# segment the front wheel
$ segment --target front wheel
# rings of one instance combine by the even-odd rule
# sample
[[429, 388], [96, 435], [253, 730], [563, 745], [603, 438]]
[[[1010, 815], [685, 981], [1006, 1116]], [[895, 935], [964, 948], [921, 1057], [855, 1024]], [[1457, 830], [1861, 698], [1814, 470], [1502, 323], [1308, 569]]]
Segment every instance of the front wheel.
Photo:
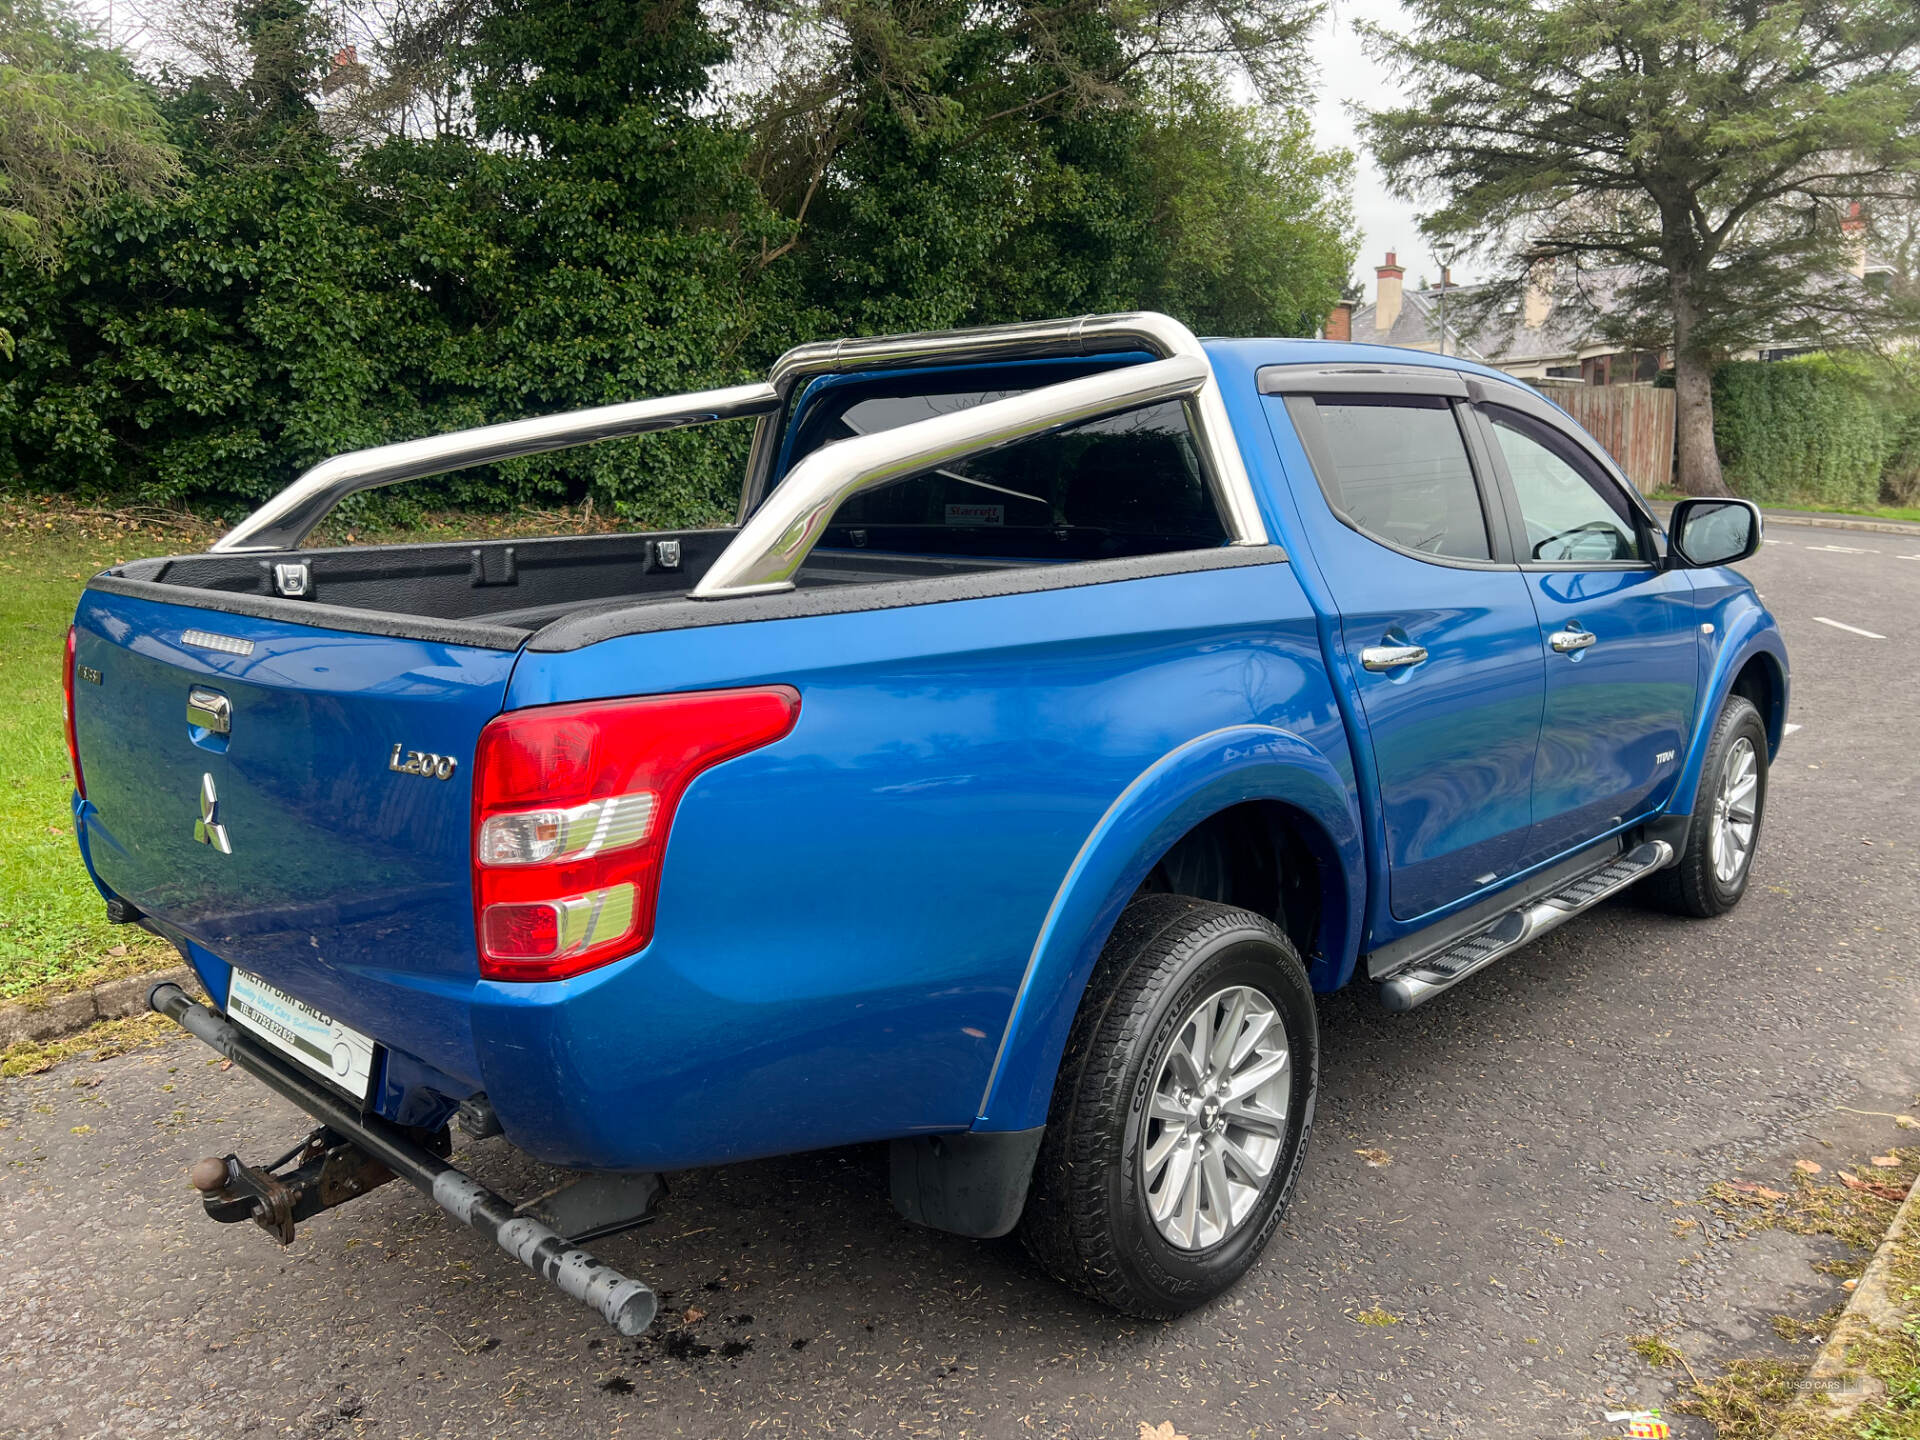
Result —
[[1709, 741], [1682, 855], [1673, 865], [1649, 878], [1651, 897], [1675, 913], [1704, 919], [1733, 910], [1746, 889], [1764, 818], [1768, 773], [1767, 735], [1756, 707], [1736, 694], [1726, 700]]
[[1319, 1052], [1313, 999], [1303, 967], [1287, 936], [1251, 911], [1164, 893], [1137, 898], [1124, 912], [1093, 972], [1063, 1058], [1020, 1235], [1031, 1254], [1062, 1282], [1123, 1312], [1147, 1318], [1170, 1318], [1220, 1294], [1254, 1263], [1278, 1225], [1302, 1165], [1313, 1114]]

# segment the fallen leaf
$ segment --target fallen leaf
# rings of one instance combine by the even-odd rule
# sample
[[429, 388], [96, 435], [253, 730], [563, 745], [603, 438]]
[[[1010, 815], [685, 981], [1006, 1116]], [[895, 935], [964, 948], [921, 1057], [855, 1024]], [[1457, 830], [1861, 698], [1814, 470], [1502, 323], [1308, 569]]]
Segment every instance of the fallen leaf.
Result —
[[1852, 1291], [1857, 1287], [1858, 1279], [1848, 1279], [1842, 1282], [1842, 1286], [1843, 1290]]
[[124, 944], [118, 944], [109, 948], [106, 953], [110, 956], [116, 957], [123, 956], [128, 953], [128, 947]]
[[1778, 1191], [1764, 1186], [1756, 1186], [1755, 1193], [1762, 1198], [1771, 1201], [1779, 1201], [1788, 1198], [1785, 1192]]
[[1881, 1168], [1895, 1168], [1899, 1162], [1895, 1155], [1889, 1154], [1870, 1157], [1870, 1162], [1873, 1166]]
[[1812, 1174], [1822, 1173], [1822, 1167], [1819, 1163], [1808, 1160], [1803, 1159], [1795, 1161], [1795, 1168], [1803, 1173]]
[[1902, 1201], [1907, 1197], [1905, 1191], [1881, 1182], [1863, 1180], [1846, 1172], [1836, 1172], [1843, 1185], [1850, 1189], [1895, 1202]]
[[1392, 1163], [1392, 1156], [1383, 1149], [1375, 1148], [1358, 1149], [1354, 1153], [1364, 1159], [1369, 1167], [1378, 1168], [1387, 1166]]
[[1165, 1421], [1156, 1426], [1143, 1422], [1139, 1422], [1139, 1440], [1188, 1440], [1187, 1436], [1175, 1431], [1172, 1421]]
[[706, 1311], [696, 1308], [689, 1308], [684, 1312], [683, 1321], [687, 1324], [693, 1324], [705, 1318]]
[[83, 1124], [71, 1127], [70, 1132], [71, 1134], [83, 1136], [92, 1133], [92, 1126]]

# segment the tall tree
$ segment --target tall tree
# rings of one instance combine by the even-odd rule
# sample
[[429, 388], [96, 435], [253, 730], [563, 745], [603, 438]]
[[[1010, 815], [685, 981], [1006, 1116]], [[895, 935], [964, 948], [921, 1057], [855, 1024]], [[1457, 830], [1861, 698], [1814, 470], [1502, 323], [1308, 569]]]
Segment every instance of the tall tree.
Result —
[[[793, 228], [765, 261], [793, 270], [827, 325], [874, 329], [923, 328], [1162, 303], [1215, 330], [1308, 329], [1336, 296], [1352, 240], [1339, 194], [1345, 157], [1319, 152], [1286, 102], [1297, 96], [1304, 33], [1321, 11], [1317, 0], [1257, 0], [1227, 12], [1205, 0], [1139, 6], [1130, 0], [1015, 0], [987, 7], [956, 0], [743, 0], [736, 15], [744, 46], [734, 88], [747, 90], [757, 178]], [[1236, 75], [1274, 104], [1272, 119], [1219, 99]], [[1289, 221], [1280, 231], [1262, 228], [1284, 211]]]
[[1671, 338], [1679, 412], [1677, 442], [1680, 486], [1689, 494], [1726, 494], [1713, 441], [1711, 371], [1717, 357], [1775, 335], [1859, 332], [1875, 323], [1875, 295], [1845, 279], [1850, 241], [1842, 227], [1850, 206], [1897, 190], [1900, 172], [1920, 156], [1920, 10], [1911, 0], [1405, 0], [1416, 25], [1406, 33], [1366, 26], [1372, 50], [1402, 73], [1411, 103], [1366, 113], [1364, 134], [1401, 194], [1441, 198], [1422, 225], [1431, 235], [1470, 239], [1532, 268], [1600, 263], [1630, 266], [1639, 279], [1623, 296], [1631, 306], [1658, 311]]

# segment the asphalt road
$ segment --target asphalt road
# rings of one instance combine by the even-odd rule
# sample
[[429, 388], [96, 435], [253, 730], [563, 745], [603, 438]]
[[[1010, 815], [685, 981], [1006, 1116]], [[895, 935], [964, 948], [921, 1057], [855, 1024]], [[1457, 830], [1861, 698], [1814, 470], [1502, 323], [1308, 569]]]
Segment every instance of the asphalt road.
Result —
[[[1118, 1319], [1055, 1288], [1012, 1243], [973, 1243], [911, 1229], [890, 1211], [878, 1149], [804, 1156], [680, 1178], [658, 1223], [595, 1248], [665, 1292], [663, 1322], [641, 1341], [623, 1341], [398, 1184], [308, 1224], [286, 1252], [251, 1227], [217, 1227], [198, 1214], [185, 1175], [196, 1156], [230, 1150], [265, 1160], [301, 1132], [294, 1111], [184, 1038], [106, 1063], [78, 1063], [0, 1087], [0, 1432], [32, 1436], [285, 1434], [298, 1436], [687, 1435], [1138, 1437], [1142, 1421], [1190, 1436], [1618, 1436], [1603, 1412], [1661, 1401], [1670, 1385], [1628, 1348], [1628, 1336], [1666, 1326], [1698, 1370], [1735, 1355], [1781, 1352], [1770, 1315], [1816, 1315], [1841, 1297], [1816, 1242], [1776, 1232], [1734, 1242], [1689, 1201], [1736, 1173], [1781, 1177], [1795, 1154], [1854, 1156], [1899, 1134], [1865, 1111], [1909, 1111], [1920, 1088], [1920, 817], [1920, 539], [1781, 527], [1749, 570], [1784, 625], [1795, 666], [1794, 724], [1778, 764], [1752, 891], [1732, 917], [1687, 923], [1615, 901], [1407, 1017], [1383, 1014], [1363, 989], [1324, 1003], [1325, 1080], [1311, 1157], [1287, 1222], [1259, 1267], [1226, 1299], [1167, 1326]], [[467, 1146], [468, 1163], [498, 1188], [528, 1193], [540, 1177], [497, 1141]]]

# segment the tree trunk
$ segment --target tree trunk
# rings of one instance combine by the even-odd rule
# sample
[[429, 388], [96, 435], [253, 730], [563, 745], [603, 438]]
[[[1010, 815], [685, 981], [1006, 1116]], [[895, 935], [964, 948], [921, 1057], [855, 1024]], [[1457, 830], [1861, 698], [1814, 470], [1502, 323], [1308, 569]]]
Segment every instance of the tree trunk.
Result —
[[1697, 315], [1689, 274], [1677, 269], [1672, 276], [1676, 414], [1677, 487], [1688, 496], [1726, 496], [1732, 494], [1725, 482], [1715, 444], [1711, 385], [1714, 357], [1694, 341]]

